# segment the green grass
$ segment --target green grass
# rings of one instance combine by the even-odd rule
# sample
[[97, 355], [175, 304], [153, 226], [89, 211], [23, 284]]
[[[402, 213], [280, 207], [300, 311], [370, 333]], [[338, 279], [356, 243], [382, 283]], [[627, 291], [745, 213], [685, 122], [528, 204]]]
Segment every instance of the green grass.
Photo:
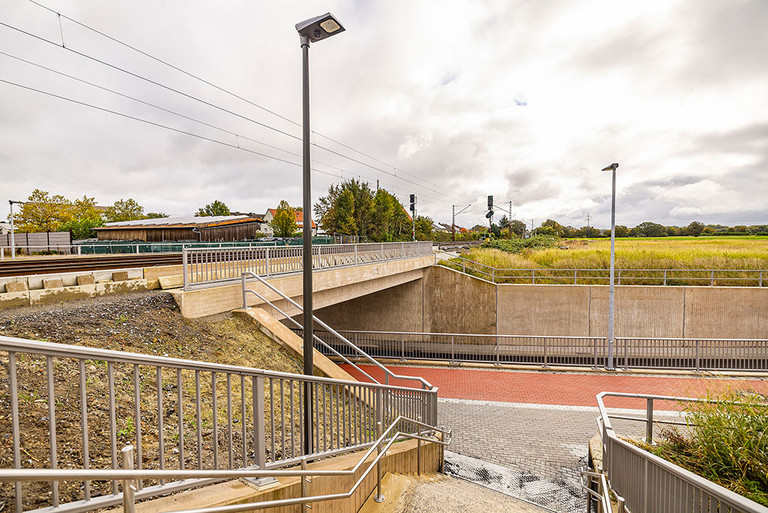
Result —
[[731, 391], [714, 398], [720, 403], [686, 403], [684, 407], [687, 413], [688, 431], [685, 435], [674, 429], [664, 431], [657, 446], [640, 445], [654, 454], [702, 476], [720, 485], [763, 505], [768, 507], [768, 399], [760, 394]]
[[[616, 240], [616, 267], [631, 269], [746, 269], [752, 270], [768, 269], [768, 238], [724, 237], [668, 237], [664, 238], [624, 238]], [[546, 268], [569, 269], [608, 269], [610, 264], [610, 239], [572, 239], [560, 241], [559, 246], [541, 249], [535, 248], [521, 248], [514, 252], [488, 248], [473, 248], [461, 256], [496, 268], [517, 269], [541, 269]]]

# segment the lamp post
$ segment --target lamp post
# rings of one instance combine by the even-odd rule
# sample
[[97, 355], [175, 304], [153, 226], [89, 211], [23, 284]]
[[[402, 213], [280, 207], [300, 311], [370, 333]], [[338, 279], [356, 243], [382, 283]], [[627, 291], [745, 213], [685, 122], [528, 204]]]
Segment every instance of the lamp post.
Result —
[[25, 202], [19, 201], [9, 200], [10, 210], [10, 237], [11, 255], [11, 259], [14, 260], [16, 259], [15, 250], [16, 249], [15, 244], [15, 237], [14, 222], [13, 207], [14, 203], [18, 204], [22, 204]]
[[[312, 277], [311, 184], [309, 81], [309, 43], [325, 39], [345, 30], [332, 14], [327, 13], [298, 23], [295, 27], [299, 34], [303, 58], [302, 66], [303, 86], [302, 96], [303, 102], [303, 256], [303, 352], [304, 375], [313, 375], [313, 317], [312, 294], [313, 290]], [[304, 453], [310, 455], [313, 451], [312, 422], [312, 388], [309, 382], [305, 380], [304, 391]]]
[[611, 220], [611, 239], [610, 262], [609, 308], [608, 335], [608, 346], [607, 369], [614, 370], [614, 286], [615, 264], [615, 207], [616, 185], [616, 170], [620, 164], [614, 163], [602, 169], [602, 171], [612, 171], [612, 197]]

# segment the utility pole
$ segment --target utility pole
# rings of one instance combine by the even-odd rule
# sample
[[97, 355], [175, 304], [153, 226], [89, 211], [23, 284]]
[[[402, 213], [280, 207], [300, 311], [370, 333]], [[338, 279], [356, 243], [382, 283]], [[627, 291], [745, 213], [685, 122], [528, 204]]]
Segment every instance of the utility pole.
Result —
[[415, 194], [410, 194], [410, 209], [412, 213], [412, 235], [413, 241], [416, 241], [416, 217], [417, 213], [416, 206], [417, 199]]
[[455, 209], [456, 205], [452, 205], [452, 240], [455, 241], [455, 218], [458, 214], [459, 215], [465, 211], [472, 206], [472, 204], [468, 204], [461, 210], [457, 213], [456, 213]]
[[590, 226], [590, 221], [591, 217], [589, 211], [586, 216], [587, 226], [588, 229]]
[[12, 260], [16, 260], [15, 248], [16, 250], [15, 241], [14, 218], [13, 211], [13, 207], [14, 203], [19, 204], [23, 204], [23, 201], [19, 201], [9, 200], [10, 210], [10, 229], [11, 251], [11, 256]]

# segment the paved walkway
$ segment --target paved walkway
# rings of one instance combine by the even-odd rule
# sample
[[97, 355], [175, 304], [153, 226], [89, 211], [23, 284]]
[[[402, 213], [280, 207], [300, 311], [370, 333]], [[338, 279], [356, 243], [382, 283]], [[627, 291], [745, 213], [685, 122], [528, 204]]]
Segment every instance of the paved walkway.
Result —
[[[681, 396], [701, 396], [728, 388], [756, 390], [768, 394], [768, 379], [752, 379], [656, 376], [621, 373], [591, 373], [433, 367], [389, 366], [397, 374], [421, 376], [439, 388], [438, 422], [455, 431], [453, 441], [448, 450], [460, 456], [448, 455], [445, 467], [453, 473], [480, 482], [496, 483], [496, 489], [536, 503], [555, 511], [579, 512], [583, 510], [584, 497], [579, 485], [579, 469], [587, 464], [588, 440], [597, 433], [596, 393], [606, 391]], [[642, 423], [617, 420], [613, 423], [618, 434], [643, 437], [645, 427]], [[645, 409], [645, 399], [606, 398], [607, 407]], [[657, 401], [655, 405], [657, 420], [665, 416], [677, 416], [678, 403]], [[378, 368], [365, 366], [364, 370], [383, 382], [383, 374]], [[511, 490], [509, 482], [519, 482], [519, 490]], [[350, 366], [343, 367], [354, 376], [357, 372]], [[406, 382], [391, 381], [391, 384], [413, 385]], [[507, 477], [501, 468], [509, 470]]]
[[[390, 370], [398, 374], [423, 377], [439, 389], [439, 397], [486, 401], [579, 406], [596, 406], [595, 395], [603, 391], [638, 393], [677, 396], [698, 397], [729, 388], [768, 392], [768, 378], [755, 378], [747, 379], [691, 376], [687, 377], [674, 377], [621, 373], [592, 373], [508, 370], [504, 369], [475, 369], [440, 367], [390, 366]], [[607, 406], [625, 408], [644, 408], [643, 400], [609, 398], [606, 402]], [[367, 372], [383, 383], [384, 372], [373, 366], [360, 366]], [[676, 409], [676, 403], [657, 404], [658, 409]], [[393, 380], [389, 383], [395, 385], [413, 386], [411, 381]], [[361, 377], [352, 366], [342, 365], [350, 374]]]

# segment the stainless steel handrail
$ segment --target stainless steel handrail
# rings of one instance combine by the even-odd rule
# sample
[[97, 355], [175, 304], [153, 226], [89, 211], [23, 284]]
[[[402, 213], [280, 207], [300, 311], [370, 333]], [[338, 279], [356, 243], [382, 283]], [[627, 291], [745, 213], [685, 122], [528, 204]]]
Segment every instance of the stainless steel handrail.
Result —
[[[462, 257], [455, 257], [450, 260], [445, 260], [440, 263], [458, 265], [464, 273], [471, 270], [482, 275], [486, 279], [494, 283], [504, 280], [526, 280], [535, 285], [537, 280], [556, 280], [576, 284], [581, 280], [609, 280], [608, 269], [596, 268], [497, 268], [486, 264]], [[621, 285], [623, 280], [645, 280], [658, 281], [661, 285], [668, 286], [670, 281], [677, 280], [685, 280], [697, 282], [704, 282], [713, 287], [715, 281], [740, 282], [757, 282], [757, 287], [765, 286], [768, 275], [768, 269], [683, 269], [661, 268], [622, 268], [616, 270], [617, 284]], [[643, 276], [629, 275], [626, 273], [657, 273], [657, 276]], [[725, 273], [752, 273], [747, 276], [721, 276]], [[598, 275], [579, 275], [579, 273], [598, 273]], [[706, 276], [696, 276], [695, 273], [706, 273]], [[527, 273], [525, 274], [503, 274], [505, 273]], [[549, 273], [562, 273], [559, 275], [553, 275]]]
[[[313, 315], [313, 320], [319, 325], [337, 338], [372, 364], [384, 372], [389, 378], [416, 381], [420, 382], [425, 389], [434, 389], [433, 385], [423, 378], [396, 374], [369, 355], [364, 351], [344, 337], [317, 317]], [[257, 293], [250, 289], [246, 289], [248, 276], [254, 278], [284, 299], [301, 312], [303, 311], [302, 306], [254, 272], [244, 272], [242, 275], [243, 299], [243, 308], [247, 309], [246, 292], [251, 292], [255, 294]], [[262, 300], [266, 301], [263, 297], [259, 296]], [[272, 306], [272, 302], [266, 302]], [[298, 322], [296, 325], [301, 326]], [[369, 376], [370, 379], [374, 379]]]
[[[346, 476], [356, 474], [375, 450], [377, 454], [350, 489], [342, 493], [266, 501], [236, 505], [201, 508], [181, 511], [176, 513], [230, 513], [275, 507], [279, 507], [348, 498], [352, 496], [373, 469], [377, 467], [377, 495], [381, 496], [381, 460], [393, 444], [402, 439], [413, 439], [448, 446], [452, 440], [452, 430], [447, 431], [441, 428], [399, 415], [359, 459], [352, 469], [344, 470], [321, 470], [303, 469], [310, 458], [303, 458], [301, 469], [249, 470], [134, 470], [130, 468], [105, 470], [67, 469], [58, 470], [44, 469], [0, 469], [0, 481], [49, 481], [53, 482], [64, 481], [106, 480], [123, 482], [124, 507], [126, 511], [133, 511], [133, 501], [135, 497], [134, 481], [140, 479], [213, 479], [217, 481], [242, 478], [312, 477], [325, 476]], [[418, 426], [417, 435], [407, 431], [393, 431], [402, 421]], [[426, 435], [437, 432], [441, 433], [441, 438], [422, 436], [422, 427], [426, 430]], [[125, 460], [131, 463], [125, 466], [132, 467], [133, 455]], [[132, 451], [132, 446], [123, 450], [124, 454]]]
[[[48, 446], [39, 448], [38, 461], [50, 461], [50, 470], [75, 464], [85, 470], [97, 463], [119, 469], [117, 443], [119, 439], [135, 444], [137, 470], [145, 465], [163, 470], [175, 465], [174, 475], [190, 467], [190, 461], [207, 459], [216, 468], [230, 469], [245, 468], [271, 469], [300, 463], [303, 444], [301, 432], [303, 382], [311, 385], [316, 412], [312, 427], [318, 440], [323, 440], [312, 457], [327, 457], [369, 447], [376, 435], [376, 421], [388, 422], [399, 416], [420, 417], [430, 424], [436, 423], [437, 391], [302, 375], [237, 366], [37, 341], [0, 336], [10, 398], [4, 409], [12, 425], [13, 465], [17, 471], [27, 464], [21, 459], [30, 412], [39, 406], [31, 400], [41, 398], [47, 405]], [[55, 481], [46, 504], [60, 511], [88, 511], [116, 504], [117, 483], [97, 483], [85, 482], [77, 500], [68, 495], [64, 504]], [[179, 481], [175, 478], [158, 484], [139, 482], [136, 498], [144, 498], [209, 484], [204, 480]], [[82, 426], [82, 455], [56, 454], [67, 425], [78, 417]], [[88, 427], [95, 407], [110, 418], [101, 432]], [[69, 393], [75, 402], [56, 400], [66, 370], [75, 372], [67, 375]], [[17, 511], [21, 512], [21, 482], [16, 482], [14, 494], [17, 500]], [[203, 433], [203, 423], [211, 421], [213, 430]], [[154, 441], [148, 432], [156, 432], [159, 438]], [[36, 495], [35, 500], [46, 501], [46, 497]], [[129, 421], [132, 431], [123, 432]], [[95, 446], [96, 439], [106, 440]]]
[[[625, 498], [629, 507], [634, 511], [647, 512], [654, 493], [662, 493], [646, 482], [652, 466], [658, 480], [678, 479], [684, 485], [692, 487], [702, 501], [719, 501], [721, 508], [716, 511], [728, 511], [732, 513], [766, 513], [768, 509], [742, 496], [648, 452], [618, 437], [613, 428], [610, 419], [619, 417], [608, 413], [603, 399], [607, 397], [619, 397], [645, 399], [647, 403], [646, 419], [623, 418], [627, 420], [638, 420], [646, 423], [646, 443], [652, 443], [653, 411], [653, 400], [681, 402], [712, 403], [720, 402], [714, 400], [695, 398], [611, 392], [600, 392], [596, 397], [600, 415], [598, 419], [603, 450], [603, 464], [612, 487]], [[630, 479], [631, 484], [624, 483], [622, 479], [632, 464], [621, 459], [619, 455], [612, 453], [615, 447], [643, 461], [644, 468], [640, 473], [646, 477], [639, 479]], [[675, 513], [680, 510], [674, 509], [674, 500], [665, 500], [662, 508], [654, 511], [660, 513]], [[642, 494], [635, 489], [639, 484], [642, 489]], [[670, 483], [670, 489], [675, 487]]]

